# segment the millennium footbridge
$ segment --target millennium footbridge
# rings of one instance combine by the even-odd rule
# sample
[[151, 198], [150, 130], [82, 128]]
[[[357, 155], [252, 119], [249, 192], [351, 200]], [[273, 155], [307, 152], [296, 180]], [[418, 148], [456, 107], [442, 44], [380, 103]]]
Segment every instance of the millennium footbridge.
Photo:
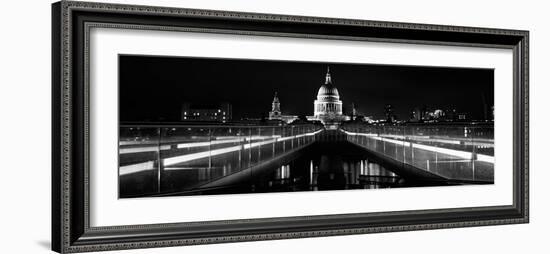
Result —
[[494, 175], [494, 150], [493, 127], [473, 124], [451, 125], [405, 125], [401, 126], [343, 125], [334, 130], [325, 129], [322, 125], [305, 124], [301, 125], [267, 126], [177, 125], [146, 126], [142, 125], [120, 125], [119, 156], [119, 175], [120, 197], [127, 197], [255, 192], [399, 187], [404, 186], [492, 183]]

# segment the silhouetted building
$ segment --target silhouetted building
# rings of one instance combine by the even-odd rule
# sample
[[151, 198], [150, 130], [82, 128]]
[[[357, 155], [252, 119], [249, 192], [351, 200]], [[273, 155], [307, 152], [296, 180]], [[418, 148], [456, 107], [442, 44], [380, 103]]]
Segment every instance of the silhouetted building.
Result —
[[410, 122], [433, 122], [450, 121], [454, 121], [458, 115], [455, 109], [450, 110], [446, 110], [438, 109], [432, 110], [425, 106], [421, 107], [423, 108], [415, 107], [411, 112]]
[[446, 115], [445, 119], [449, 121], [455, 121], [457, 119], [458, 115], [457, 110], [453, 108], [453, 109], [446, 110]]
[[391, 123], [395, 122], [396, 121], [396, 117], [393, 110], [393, 106], [391, 104], [387, 104], [384, 109], [385, 112], [386, 122]]
[[421, 122], [423, 119], [423, 113], [420, 108], [417, 107], [413, 109], [411, 113], [411, 117], [410, 121], [413, 122]]
[[355, 103], [352, 103], [352, 111], [351, 120], [355, 121], [357, 117], [357, 111]]
[[443, 119], [445, 117], [445, 113], [444, 111], [440, 109], [437, 109], [433, 111], [432, 115], [433, 119], [437, 120], [439, 119]]
[[226, 122], [232, 120], [232, 106], [230, 103], [210, 104], [203, 104], [183, 103], [181, 113], [181, 121], [211, 121]]
[[458, 116], [457, 120], [462, 121], [469, 120], [468, 117], [469, 116], [465, 113], [459, 113], [458, 115], [457, 113], [457, 118]]
[[298, 119], [298, 116], [292, 115], [283, 115], [281, 111], [279, 97], [278, 99], [277, 93], [276, 91], [272, 102], [272, 108], [270, 112], [269, 111], [269, 115], [268, 119], [271, 120], [278, 120], [283, 121], [288, 124]]

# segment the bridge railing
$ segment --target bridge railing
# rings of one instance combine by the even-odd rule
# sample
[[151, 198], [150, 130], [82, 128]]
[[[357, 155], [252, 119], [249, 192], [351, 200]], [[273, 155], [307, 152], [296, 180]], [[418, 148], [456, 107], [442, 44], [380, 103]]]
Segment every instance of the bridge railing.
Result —
[[316, 135], [321, 131], [321, 127], [313, 125], [257, 126], [206, 126], [186, 125], [152, 126], [124, 125], [119, 128], [119, 189], [121, 197], [128, 197], [159, 193], [179, 192], [193, 189], [198, 186], [260, 164], [303, 147], [315, 141]]
[[493, 126], [368, 126], [346, 126], [341, 129], [347, 136], [347, 140], [376, 153], [414, 167], [452, 180], [467, 181], [493, 182], [494, 172], [494, 133]]

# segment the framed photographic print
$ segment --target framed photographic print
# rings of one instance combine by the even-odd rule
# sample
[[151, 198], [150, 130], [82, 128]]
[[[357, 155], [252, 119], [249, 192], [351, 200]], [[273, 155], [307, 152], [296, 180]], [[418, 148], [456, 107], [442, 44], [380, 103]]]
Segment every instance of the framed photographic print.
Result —
[[354, 234], [522, 223], [528, 223], [528, 31], [249, 13], [112, 4], [62, 1], [53, 4], [53, 61], [52, 248], [63, 253]]

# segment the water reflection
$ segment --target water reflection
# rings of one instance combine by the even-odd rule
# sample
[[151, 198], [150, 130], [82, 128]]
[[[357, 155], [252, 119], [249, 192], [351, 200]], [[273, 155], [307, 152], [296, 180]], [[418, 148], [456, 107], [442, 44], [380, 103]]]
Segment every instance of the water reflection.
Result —
[[[300, 167], [302, 163], [295, 161], [279, 167], [273, 173], [273, 179], [267, 179], [269, 188], [261, 189], [266, 192], [290, 190], [295, 191], [307, 191], [353, 189], [372, 189], [398, 187], [405, 184], [404, 178], [378, 164], [367, 159], [355, 159], [343, 158], [339, 156], [332, 157], [324, 155], [316, 160], [310, 159], [307, 178], [305, 180]], [[258, 186], [262, 183], [256, 183]]]
[[402, 187], [408, 184], [405, 178], [401, 176], [366, 156], [364, 152], [356, 150], [353, 146], [345, 147], [336, 151], [330, 148], [317, 144], [300, 156], [286, 163], [278, 165], [268, 169], [263, 169], [253, 173], [247, 179], [236, 185], [228, 186], [222, 190], [202, 191], [201, 194], [209, 194], [246, 193], [306, 191], [361, 189], [372, 189]]

